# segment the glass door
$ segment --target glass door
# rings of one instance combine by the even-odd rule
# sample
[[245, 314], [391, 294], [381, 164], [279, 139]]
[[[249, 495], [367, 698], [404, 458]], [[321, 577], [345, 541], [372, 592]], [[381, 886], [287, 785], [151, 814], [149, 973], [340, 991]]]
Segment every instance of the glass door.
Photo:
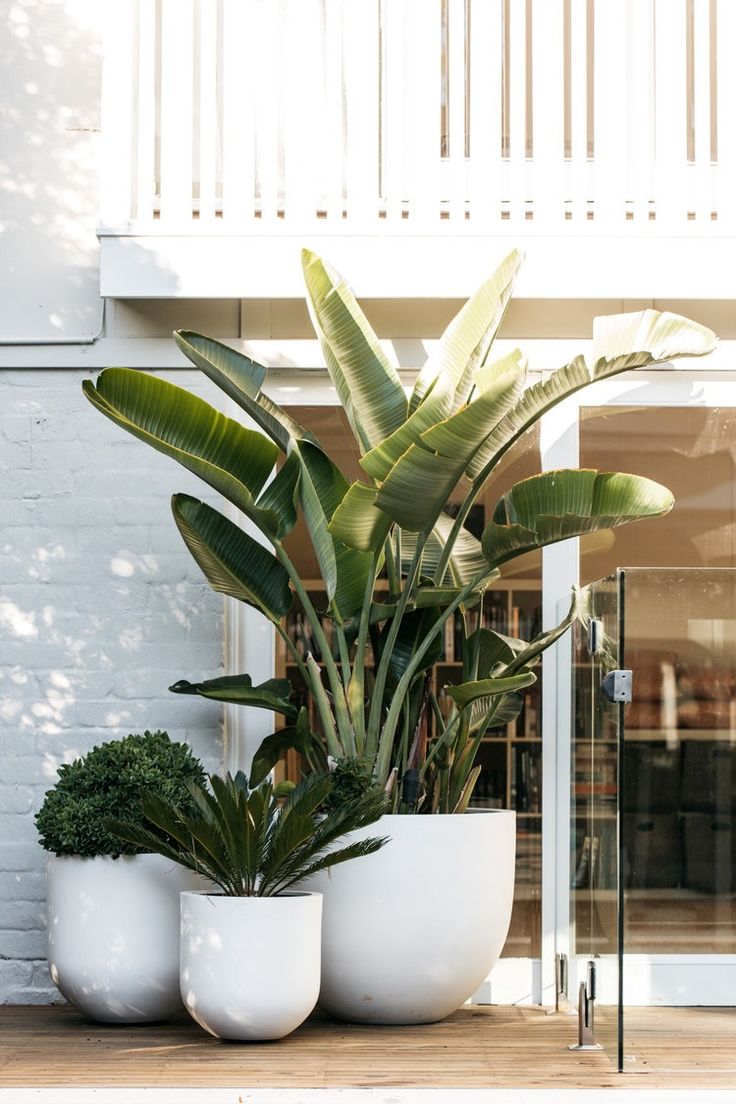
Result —
[[[623, 1047], [632, 1064], [626, 1068], [671, 1069], [719, 1073], [736, 1070], [736, 863], [736, 569], [628, 568], [619, 572], [621, 621], [620, 660], [633, 671], [632, 703], [623, 707], [624, 727], [620, 776], [620, 947], [622, 953]], [[674, 1051], [664, 1040], [678, 1038]]]
[[578, 991], [568, 996], [578, 1003], [581, 1044], [602, 1046], [616, 1066], [621, 1069], [620, 993], [621, 915], [620, 905], [619, 814], [621, 707], [607, 699], [602, 687], [607, 687], [606, 677], [619, 668], [621, 613], [619, 598], [619, 575], [615, 574], [586, 587], [582, 592], [583, 616], [573, 635], [573, 725], [571, 755], [571, 951], [582, 968], [578, 970]]

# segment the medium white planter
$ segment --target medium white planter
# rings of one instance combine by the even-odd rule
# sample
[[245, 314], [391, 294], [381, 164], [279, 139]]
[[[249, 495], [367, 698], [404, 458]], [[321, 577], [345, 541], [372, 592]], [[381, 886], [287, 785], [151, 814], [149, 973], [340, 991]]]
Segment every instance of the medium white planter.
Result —
[[62, 993], [77, 1009], [96, 1021], [130, 1023], [159, 1021], [170, 1017], [182, 1008], [179, 987], [179, 895], [182, 890], [203, 886], [200, 877], [159, 855], [145, 854], [132, 856], [83, 858], [75, 856], [50, 856], [47, 869], [48, 899], [48, 960], [52, 978]]
[[379, 822], [350, 835], [349, 840], [387, 834], [391, 841], [375, 854], [340, 865], [309, 880], [308, 886], [324, 895], [321, 1007], [336, 1018], [360, 1023], [405, 1024], [436, 1022], [446, 1017], [467, 1000], [488, 975], [500, 955], [508, 931], [513, 901], [515, 853], [515, 813], [490, 809], [458, 815], [384, 816]]
[[250, 898], [187, 892], [181, 894], [181, 992], [186, 1009], [205, 1030], [217, 1037], [230, 1040], [268, 1040], [281, 1038], [297, 1028], [315, 1007], [319, 991], [322, 900], [320, 894], [306, 893]]

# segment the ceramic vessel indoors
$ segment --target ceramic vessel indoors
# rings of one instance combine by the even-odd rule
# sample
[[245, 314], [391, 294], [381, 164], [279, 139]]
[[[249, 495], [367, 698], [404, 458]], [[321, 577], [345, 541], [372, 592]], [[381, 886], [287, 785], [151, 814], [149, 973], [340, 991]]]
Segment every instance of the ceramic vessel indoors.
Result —
[[237, 897], [189, 892], [181, 894], [181, 994], [189, 1014], [210, 1034], [226, 1040], [268, 1040], [281, 1038], [297, 1028], [314, 1008], [319, 992], [322, 897], [315, 893], [286, 894], [272, 897]]
[[200, 877], [161, 856], [145, 854], [116, 857], [50, 856], [48, 864], [48, 959], [51, 976], [61, 992], [77, 1009], [96, 1021], [130, 1023], [163, 1021], [182, 1009], [179, 988], [179, 895], [182, 890], [203, 886]]
[[441, 1020], [465, 1002], [485, 979], [500, 955], [507, 935], [513, 900], [515, 852], [515, 813], [486, 809], [460, 815], [388, 816], [347, 838], [384, 834], [391, 840], [380, 852], [340, 865], [309, 880], [309, 887], [324, 895], [320, 1006], [334, 1017], [354, 1022], [384, 1024], [426, 1023]]

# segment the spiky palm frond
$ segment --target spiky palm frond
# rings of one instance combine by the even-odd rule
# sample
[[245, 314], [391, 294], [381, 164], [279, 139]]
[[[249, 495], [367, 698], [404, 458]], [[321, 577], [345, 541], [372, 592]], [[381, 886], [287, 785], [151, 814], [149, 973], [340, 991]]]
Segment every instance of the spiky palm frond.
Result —
[[387, 842], [385, 837], [367, 838], [341, 848], [334, 846], [347, 834], [375, 822], [386, 810], [385, 794], [376, 787], [332, 809], [324, 805], [334, 786], [328, 773], [311, 773], [283, 799], [269, 778], [252, 787], [246, 774], [239, 772], [234, 776], [209, 776], [209, 789], [197, 784], [191, 787], [196, 811], [187, 812], [151, 794], [142, 799], [143, 818], [163, 836], [143, 825], [130, 822], [112, 822], [111, 827], [122, 839], [159, 854], [209, 878], [228, 896], [274, 896], [318, 871], [376, 851]]

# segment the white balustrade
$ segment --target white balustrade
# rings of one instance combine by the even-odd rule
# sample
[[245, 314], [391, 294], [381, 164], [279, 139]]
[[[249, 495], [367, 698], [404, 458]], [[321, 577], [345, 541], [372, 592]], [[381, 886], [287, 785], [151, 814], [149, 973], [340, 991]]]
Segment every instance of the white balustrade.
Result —
[[736, 221], [736, 65], [736, 0], [110, 0], [105, 70], [102, 222], [105, 233], [239, 234], [326, 233], [426, 235], [488, 233], [517, 226], [543, 234], [657, 233], [696, 234]]

